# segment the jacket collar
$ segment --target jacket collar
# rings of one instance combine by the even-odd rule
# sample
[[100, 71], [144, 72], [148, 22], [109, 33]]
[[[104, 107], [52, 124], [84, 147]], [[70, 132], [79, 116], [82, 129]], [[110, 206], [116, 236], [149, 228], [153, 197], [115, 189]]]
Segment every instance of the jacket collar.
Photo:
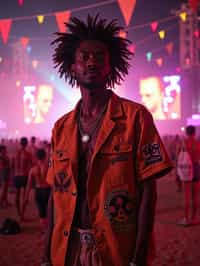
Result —
[[[94, 158], [97, 153], [108, 137], [113, 129], [115, 125], [115, 120], [116, 120], [123, 117], [124, 115], [123, 109], [122, 105], [120, 101], [120, 97], [115, 94], [114, 92], [110, 91], [110, 98], [108, 103], [108, 107], [103, 120], [101, 128], [99, 130], [96, 142], [94, 149], [94, 153], [92, 158]], [[78, 118], [80, 104], [80, 100], [76, 105], [75, 109], [68, 114], [66, 119], [64, 122], [64, 129], [65, 139], [67, 143], [68, 149], [69, 154], [72, 161], [76, 161], [78, 158], [78, 122], [77, 124]]]

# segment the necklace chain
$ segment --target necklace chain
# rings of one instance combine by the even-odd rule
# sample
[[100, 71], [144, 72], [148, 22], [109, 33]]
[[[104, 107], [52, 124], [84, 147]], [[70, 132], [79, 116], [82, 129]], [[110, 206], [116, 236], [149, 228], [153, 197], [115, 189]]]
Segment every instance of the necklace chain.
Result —
[[84, 143], [86, 143], [90, 141], [91, 139], [91, 137], [95, 132], [99, 125], [100, 120], [102, 119], [103, 115], [105, 112], [107, 108], [107, 103], [106, 103], [99, 114], [98, 115], [94, 122], [90, 124], [90, 133], [88, 133], [84, 132], [83, 128], [81, 124], [82, 109], [80, 106], [78, 121], [78, 126], [81, 137], [81, 141]]

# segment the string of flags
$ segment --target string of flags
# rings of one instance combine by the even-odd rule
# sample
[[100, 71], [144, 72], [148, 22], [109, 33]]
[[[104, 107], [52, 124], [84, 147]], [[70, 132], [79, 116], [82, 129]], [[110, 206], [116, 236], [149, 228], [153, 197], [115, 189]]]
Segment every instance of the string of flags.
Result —
[[[130, 22], [135, 9], [136, 0], [110, 0], [102, 2], [69, 10], [58, 12], [43, 14], [32, 16], [20, 17], [16, 18], [0, 19], [0, 33], [3, 43], [5, 44], [8, 42], [9, 36], [13, 21], [22, 20], [33, 19], [37, 19], [38, 24], [43, 24], [46, 16], [54, 16], [57, 24], [58, 30], [63, 33], [66, 29], [63, 23], [69, 21], [72, 12], [76, 12], [82, 10], [101, 6], [102, 5], [110, 4], [116, 2], [118, 3], [120, 9], [125, 21], [126, 26], [126, 30], [118, 32], [121, 38], [126, 38], [128, 31], [134, 29], [149, 26], [152, 32], [158, 35], [158, 37], [163, 41], [166, 37], [166, 33], [167, 29], [159, 29], [161, 22], [172, 20], [177, 18], [177, 16], [170, 16], [170, 17], [154, 21], [140, 25], [129, 27]], [[19, 38], [21, 44], [23, 48], [27, 50], [28, 53], [31, 53], [32, 49], [31, 44], [30, 46], [30, 41], [36, 38], [31, 38], [27, 36], [23, 36]], [[172, 55], [174, 47], [174, 42], [169, 42], [165, 45], [165, 49], [169, 56]], [[187, 12], [182, 12], [178, 15], [182, 22], [187, 22]], [[145, 54], [147, 62], [151, 62], [153, 54], [150, 50]], [[137, 47], [137, 44], [131, 44], [129, 47], [130, 51], [134, 53]], [[160, 58], [155, 59], [158, 66], [163, 66], [163, 60], [160, 56]], [[37, 60], [33, 60], [32, 63], [33, 68], [35, 69], [38, 67], [39, 61]], [[197, 29], [194, 33], [195, 38], [200, 38], [200, 33]], [[21, 6], [24, 4], [24, 0], [18, 0], [19, 5]], [[200, 2], [200, 0], [191, 0], [191, 4], [192, 4], [194, 9], [194, 1]], [[0, 63], [4, 60], [0, 57]]]

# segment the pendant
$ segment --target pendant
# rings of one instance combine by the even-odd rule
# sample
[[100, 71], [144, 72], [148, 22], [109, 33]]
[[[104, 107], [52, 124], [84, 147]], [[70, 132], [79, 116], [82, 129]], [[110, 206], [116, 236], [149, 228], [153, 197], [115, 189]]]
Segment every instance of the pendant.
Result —
[[86, 134], [84, 134], [81, 138], [81, 139], [83, 143], [87, 143], [90, 139], [90, 136]]

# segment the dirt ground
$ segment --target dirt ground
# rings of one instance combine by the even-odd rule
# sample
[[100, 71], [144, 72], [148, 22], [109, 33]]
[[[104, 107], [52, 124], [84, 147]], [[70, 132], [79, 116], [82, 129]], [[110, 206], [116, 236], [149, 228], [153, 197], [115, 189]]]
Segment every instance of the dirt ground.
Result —
[[[156, 217], [155, 227], [155, 231], [157, 255], [156, 259], [154, 261], [153, 266], [200, 266], [200, 225], [185, 227], [178, 226], [176, 223], [177, 219], [182, 218], [182, 193], [176, 191], [176, 189], [173, 175], [171, 175], [158, 180], [158, 197]], [[6, 236], [0, 235], [0, 266], [38, 266], [40, 265], [43, 246], [43, 236], [40, 232], [39, 227], [39, 223], [34, 203], [32, 198], [27, 212], [31, 219], [32, 220], [22, 224], [23, 231], [20, 234], [11, 236]], [[0, 210], [0, 225], [5, 218], [6, 217], [10, 217], [16, 219], [16, 212], [13, 204], [14, 198], [14, 194], [9, 192], [9, 199], [13, 205], [11, 206]]]

